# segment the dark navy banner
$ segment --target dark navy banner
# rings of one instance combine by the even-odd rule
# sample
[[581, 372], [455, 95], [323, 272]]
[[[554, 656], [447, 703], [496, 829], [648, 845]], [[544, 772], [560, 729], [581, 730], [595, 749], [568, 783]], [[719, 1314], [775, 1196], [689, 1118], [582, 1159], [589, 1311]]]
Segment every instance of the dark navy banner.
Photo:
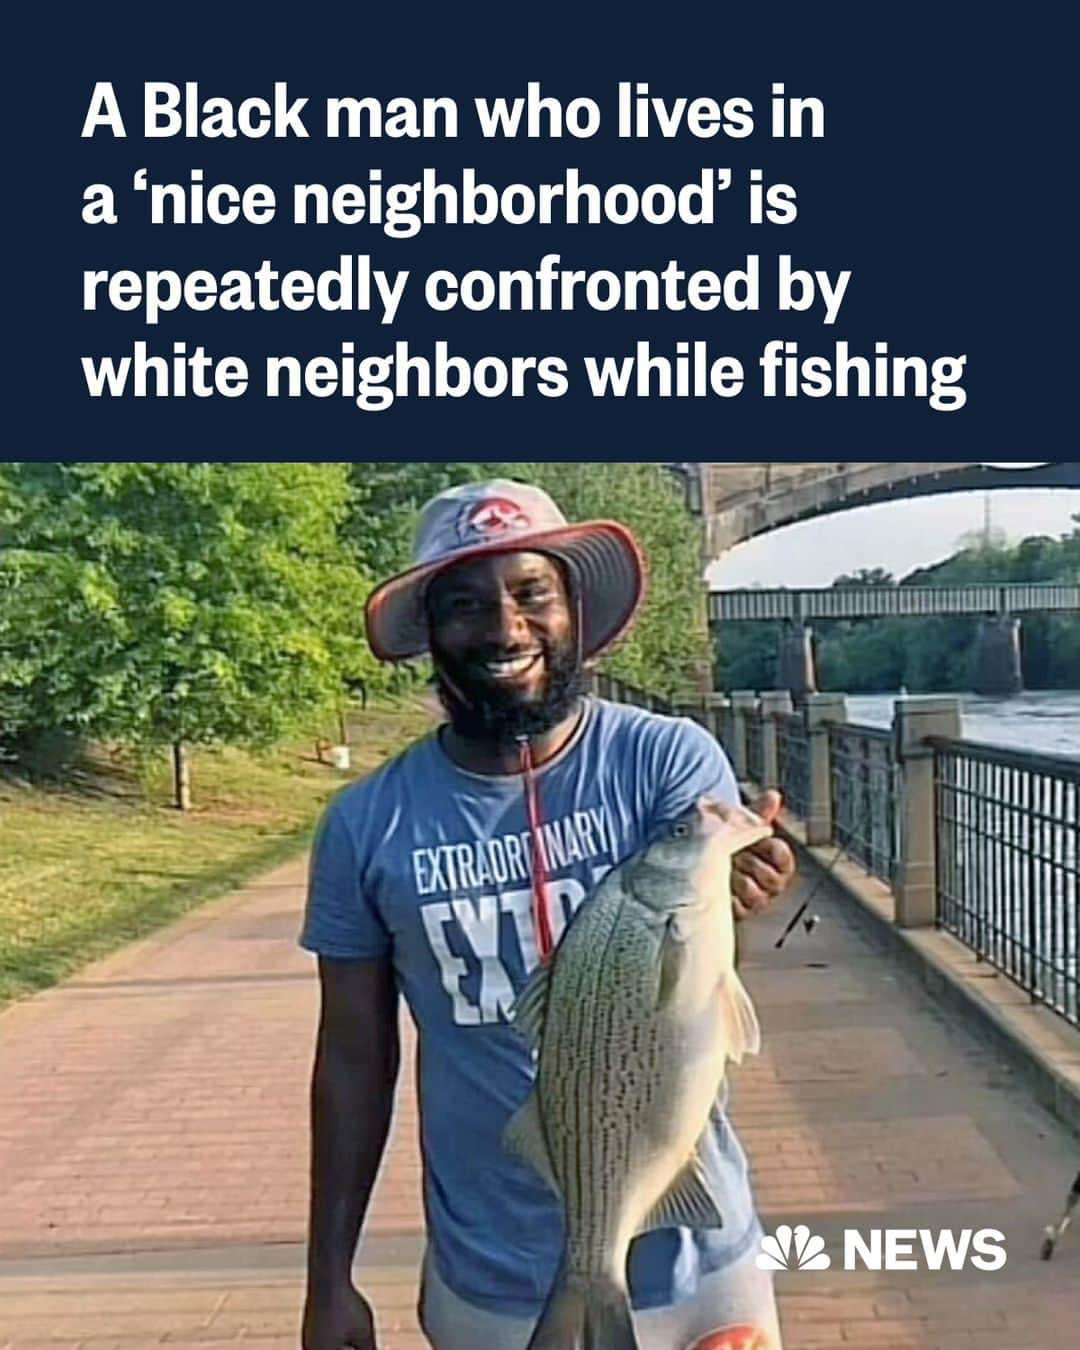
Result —
[[427, 13], [410, 7], [391, 21], [366, 8], [295, 9], [278, 29], [264, 9], [145, 8], [57, 25], [39, 12], [24, 47], [12, 214], [21, 245], [9, 253], [9, 386], [20, 426], [19, 457], [516, 458], [1031, 460], [1067, 457], [1076, 439], [1067, 403], [1074, 345], [1059, 334], [1072, 303], [1071, 224], [1059, 178], [1069, 164], [1064, 39], [1051, 6], [1026, 6], [1009, 25], [940, 6], [757, 7], [751, 22], [724, 6], [657, 7], [640, 26], [624, 10], [605, 23], [549, 9]]

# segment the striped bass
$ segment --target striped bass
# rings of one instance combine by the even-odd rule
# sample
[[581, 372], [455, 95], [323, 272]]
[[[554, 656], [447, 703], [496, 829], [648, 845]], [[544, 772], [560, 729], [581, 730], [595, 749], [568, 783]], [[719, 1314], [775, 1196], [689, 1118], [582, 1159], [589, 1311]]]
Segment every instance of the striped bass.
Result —
[[734, 853], [773, 833], [770, 826], [742, 807], [730, 809], [704, 798], [655, 842], [611, 871], [578, 912], [548, 964], [536, 968], [511, 1009], [512, 1022], [538, 1053], [534, 1090], [506, 1127], [504, 1145], [533, 1166], [559, 1196], [565, 1213], [566, 1245], [561, 1268], [527, 1350], [637, 1350], [626, 1278], [627, 1253], [634, 1235], [657, 1227], [722, 1227], [721, 1205], [710, 1189], [702, 1152], [727, 1062], [758, 1051], [761, 1040], [754, 1008], [736, 972], [730, 865]]

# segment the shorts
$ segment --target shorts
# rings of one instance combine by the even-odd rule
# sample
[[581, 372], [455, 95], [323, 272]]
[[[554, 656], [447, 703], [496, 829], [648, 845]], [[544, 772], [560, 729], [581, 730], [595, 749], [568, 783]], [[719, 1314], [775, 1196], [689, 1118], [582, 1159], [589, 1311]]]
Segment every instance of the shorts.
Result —
[[[696, 1295], [671, 1306], [634, 1311], [633, 1322], [641, 1350], [783, 1350], [771, 1272], [757, 1270], [755, 1249], [732, 1265], [702, 1277]], [[525, 1350], [536, 1321], [486, 1311], [459, 1298], [446, 1286], [437, 1271], [429, 1250], [424, 1259], [419, 1312], [421, 1325], [434, 1350]]]

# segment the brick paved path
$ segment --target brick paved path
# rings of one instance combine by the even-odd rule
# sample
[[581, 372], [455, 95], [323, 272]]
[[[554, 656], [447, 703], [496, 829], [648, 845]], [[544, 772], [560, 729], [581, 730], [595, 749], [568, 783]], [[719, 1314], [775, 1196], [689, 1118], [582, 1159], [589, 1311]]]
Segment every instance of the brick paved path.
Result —
[[[306, 1199], [306, 1095], [316, 1003], [310, 960], [294, 947], [305, 868], [296, 862], [0, 1017], [0, 1348], [296, 1347]], [[1080, 1143], [1029, 1102], [992, 1054], [945, 1020], [852, 926], [842, 900], [824, 895], [814, 902], [823, 919], [813, 936], [797, 930], [781, 953], [771, 947], [782, 917], [754, 921], [744, 970], [766, 1029], [764, 1054], [734, 1080], [735, 1117], [754, 1165], [758, 1197], [767, 1225], [804, 1220], [825, 1238], [837, 1266], [843, 1227], [998, 1227], [1007, 1237], [1009, 1261], [1002, 1272], [801, 1272], [778, 1278], [787, 1350], [865, 1347], [869, 1350], [1064, 1350], [1080, 1341], [1080, 1232], [1073, 1230], [1049, 1265], [1036, 1259], [1042, 1225], [1057, 1211], [1080, 1158]], [[391, 1155], [364, 1246], [361, 1280], [379, 1308], [382, 1350], [416, 1350], [424, 1344], [413, 1323], [416, 1264], [421, 1247], [414, 1103], [408, 1091], [401, 1094]]]

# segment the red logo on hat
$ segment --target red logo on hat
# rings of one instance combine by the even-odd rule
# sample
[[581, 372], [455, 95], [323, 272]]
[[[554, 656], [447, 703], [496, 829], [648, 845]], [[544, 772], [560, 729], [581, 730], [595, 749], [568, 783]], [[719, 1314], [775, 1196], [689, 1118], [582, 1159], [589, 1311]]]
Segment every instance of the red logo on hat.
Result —
[[518, 504], [507, 498], [488, 498], [472, 507], [465, 513], [459, 525], [459, 534], [465, 542], [472, 536], [479, 536], [482, 540], [493, 539], [512, 531], [529, 527], [531, 520]]

